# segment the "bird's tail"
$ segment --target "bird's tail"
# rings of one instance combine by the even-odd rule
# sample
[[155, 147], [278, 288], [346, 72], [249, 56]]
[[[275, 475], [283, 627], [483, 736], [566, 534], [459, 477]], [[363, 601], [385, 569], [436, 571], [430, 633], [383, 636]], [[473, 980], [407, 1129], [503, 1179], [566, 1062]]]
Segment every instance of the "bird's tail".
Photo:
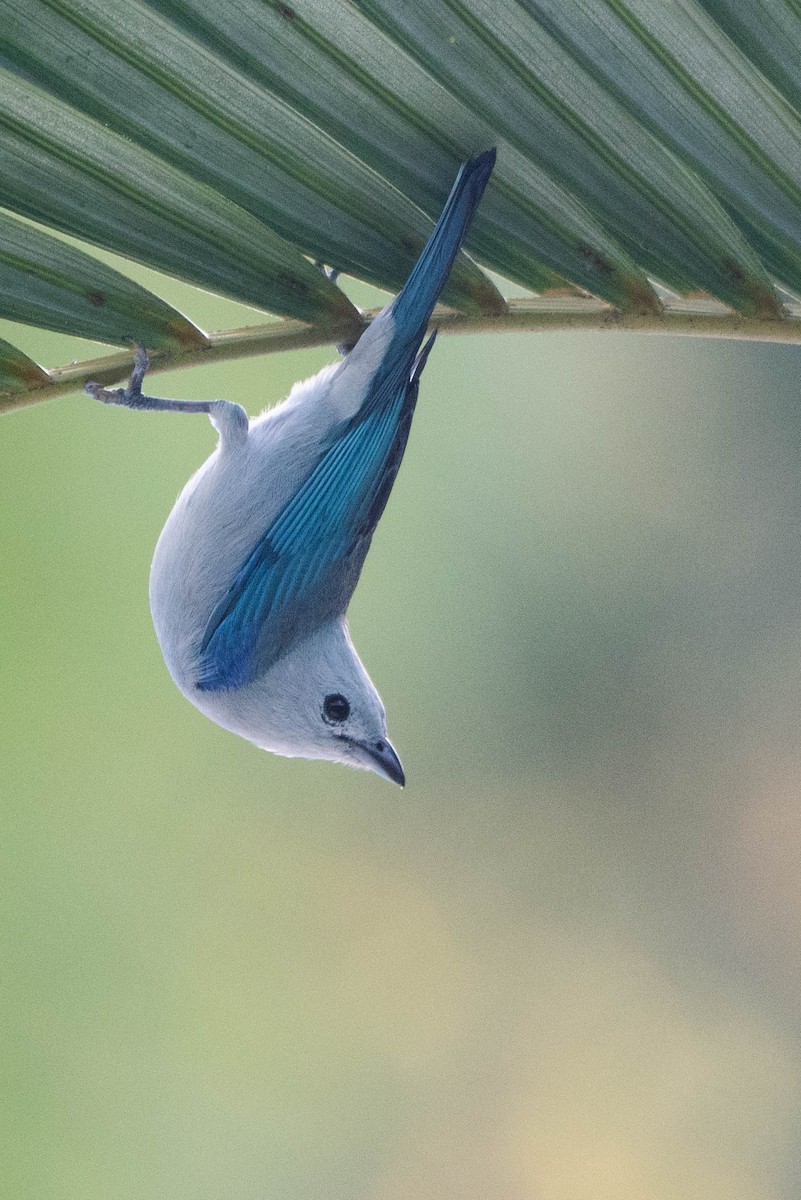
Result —
[[465, 162], [460, 169], [439, 219], [408, 280], [390, 307], [397, 331], [418, 344], [422, 338], [437, 300], [445, 284], [483, 193], [495, 163], [496, 152], [493, 148]]

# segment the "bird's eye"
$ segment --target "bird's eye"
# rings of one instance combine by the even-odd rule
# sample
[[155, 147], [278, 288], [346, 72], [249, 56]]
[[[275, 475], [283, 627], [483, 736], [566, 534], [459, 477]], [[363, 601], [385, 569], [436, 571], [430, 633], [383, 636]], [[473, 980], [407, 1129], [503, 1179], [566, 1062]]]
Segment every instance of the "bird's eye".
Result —
[[328, 723], [337, 724], [345, 721], [348, 717], [350, 713], [350, 705], [347, 699], [342, 694], [336, 693], [325, 696], [323, 703], [323, 717]]

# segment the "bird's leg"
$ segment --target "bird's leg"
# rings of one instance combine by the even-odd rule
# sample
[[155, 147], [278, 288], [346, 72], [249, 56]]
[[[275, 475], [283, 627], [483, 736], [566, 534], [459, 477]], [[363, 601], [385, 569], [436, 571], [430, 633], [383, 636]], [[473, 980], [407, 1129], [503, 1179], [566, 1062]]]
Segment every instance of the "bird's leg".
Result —
[[[339, 269], [331, 267], [327, 267], [321, 260], [316, 260], [314, 264], [329, 281], [333, 284], [337, 283], [340, 273]], [[344, 357], [351, 351], [356, 343], [353, 342], [337, 344], [336, 348], [339, 354]]]
[[336, 284], [340, 273], [339, 269], [327, 266], [320, 260], [316, 260], [314, 264], [317, 269], [333, 284]]
[[144, 347], [136, 346], [133, 371], [125, 388], [106, 389], [94, 382], [85, 383], [84, 389], [86, 393], [102, 403], [125, 406], [130, 408], [151, 411], [168, 411], [207, 414], [223, 436], [248, 429], [248, 418], [243, 408], [237, 404], [225, 400], [205, 401], [192, 401], [152, 397], [143, 395], [141, 388], [150, 361]]

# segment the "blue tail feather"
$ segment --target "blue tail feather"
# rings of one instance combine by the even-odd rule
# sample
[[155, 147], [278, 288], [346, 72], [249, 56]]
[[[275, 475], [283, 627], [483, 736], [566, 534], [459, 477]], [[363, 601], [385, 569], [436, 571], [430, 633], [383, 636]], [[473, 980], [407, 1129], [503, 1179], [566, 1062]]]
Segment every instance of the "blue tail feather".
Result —
[[390, 307], [398, 331], [410, 338], [421, 338], [447, 279], [494, 166], [497, 151], [493, 148], [465, 162], [460, 169], [439, 219], [408, 280]]

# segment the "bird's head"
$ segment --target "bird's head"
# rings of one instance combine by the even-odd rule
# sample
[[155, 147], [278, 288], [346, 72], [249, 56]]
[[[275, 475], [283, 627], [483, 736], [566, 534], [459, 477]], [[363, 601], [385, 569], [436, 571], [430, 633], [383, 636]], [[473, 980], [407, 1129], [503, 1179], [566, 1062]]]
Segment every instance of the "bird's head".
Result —
[[352, 644], [344, 620], [340, 619], [328, 623], [297, 643], [254, 683], [243, 690], [217, 693], [219, 700], [225, 699], [227, 712], [211, 714], [218, 722], [242, 734], [262, 748], [286, 756], [330, 760], [374, 772], [402, 787], [406, 781], [401, 763], [387, 736], [385, 709]]

